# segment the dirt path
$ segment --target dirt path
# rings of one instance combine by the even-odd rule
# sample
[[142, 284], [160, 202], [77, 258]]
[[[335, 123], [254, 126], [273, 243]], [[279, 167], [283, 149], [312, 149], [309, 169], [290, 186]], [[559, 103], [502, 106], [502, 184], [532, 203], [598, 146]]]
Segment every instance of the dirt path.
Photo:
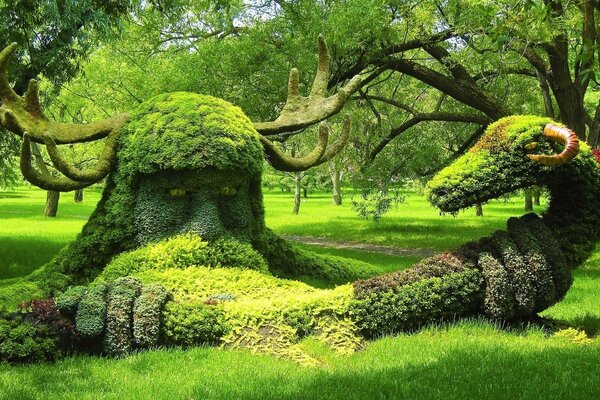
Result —
[[304, 244], [315, 245], [340, 249], [344, 249], [364, 251], [384, 254], [388, 255], [401, 256], [428, 257], [440, 252], [436, 250], [427, 248], [400, 248], [391, 246], [379, 245], [375, 245], [364, 243], [351, 242], [327, 239], [328, 238], [315, 237], [296, 235], [285, 235], [283, 237], [289, 240]]

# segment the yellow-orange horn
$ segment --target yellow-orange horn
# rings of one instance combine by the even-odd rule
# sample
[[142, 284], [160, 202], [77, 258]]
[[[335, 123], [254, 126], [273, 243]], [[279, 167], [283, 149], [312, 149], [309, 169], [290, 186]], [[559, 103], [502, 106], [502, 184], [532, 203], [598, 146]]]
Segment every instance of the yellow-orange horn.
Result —
[[547, 124], [544, 128], [543, 134], [548, 139], [565, 145], [564, 149], [560, 154], [554, 155], [549, 155], [529, 154], [528, 157], [533, 160], [547, 166], [559, 166], [564, 164], [576, 157], [579, 152], [579, 140], [576, 134], [571, 129], [551, 124]]

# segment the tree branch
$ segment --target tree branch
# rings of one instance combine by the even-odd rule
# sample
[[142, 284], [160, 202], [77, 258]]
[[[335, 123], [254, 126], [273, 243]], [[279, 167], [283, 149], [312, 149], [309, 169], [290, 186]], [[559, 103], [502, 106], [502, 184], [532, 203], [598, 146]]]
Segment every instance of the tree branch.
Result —
[[474, 123], [486, 126], [492, 121], [487, 117], [482, 115], [460, 114], [444, 112], [434, 112], [430, 113], [423, 113], [417, 114], [397, 127], [391, 129], [389, 134], [380, 141], [379, 143], [371, 152], [368, 159], [368, 163], [371, 163], [380, 152], [393, 140], [407, 130], [421, 122], [428, 121], [462, 122], [467, 123]]

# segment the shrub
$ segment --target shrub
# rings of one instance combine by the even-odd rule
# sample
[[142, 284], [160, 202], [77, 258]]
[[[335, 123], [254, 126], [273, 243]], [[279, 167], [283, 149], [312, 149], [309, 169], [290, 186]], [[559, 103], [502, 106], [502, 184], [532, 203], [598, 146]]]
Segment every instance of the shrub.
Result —
[[249, 244], [230, 239], [219, 239], [209, 243], [206, 253], [206, 265], [213, 267], [234, 267], [242, 269], [252, 269], [260, 271], [264, 273], [269, 273], [268, 265], [263, 257]]
[[222, 309], [216, 306], [205, 305], [201, 303], [193, 302], [179, 303], [171, 302], [166, 305], [164, 313], [164, 336], [166, 342], [183, 346], [192, 346], [202, 344], [218, 344], [223, 336], [227, 333], [225, 315]]
[[138, 347], [152, 347], [158, 345], [160, 336], [161, 313], [169, 297], [170, 293], [162, 286], [154, 284], [144, 286], [140, 295], [135, 301], [133, 311], [133, 335], [135, 343]]
[[4, 317], [0, 318], [0, 361], [5, 361], [14, 363], [44, 361], [54, 359], [58, 353], [57, 345], [58, 339], [52, 335], [47, 327], [43, 325], [36, 326], [34, 323], [24, 320], [23, 315], [16, 315], [9, 318]]
[[20, 302], [32, 299], [39, 299], [45, 297], [45, 293], [36, 282], [27, 279], [27, 277], [22, 278], [20, 277], [4, 281], [5, 286], [0, 287], [0, 311], [7, 312], [14, 311]]
[[486, 283], [483, 309], [486, 315], [490, 316], [491, 318], [507, 320], [514, 317], [516, 304], [508, 274], [503, 265], [489, 253], [481, 253], [479, 257], [478, 265], [481, 270]]
[[531, 270], [529, 269], [522, 256], [519, 252], [516, 244], [512, 241], [507, 232], [503, 231], [498, 231], [492, 236], [497, 252], [501, 257], [502, 261], [511, 281], [512, 291], [517, 302], [516, 316], [524, 316], [532, 314], [535, 308], [536, 294], [534, 283], [535, 277]]
[[110, 288], [107, 295], [106, 318], [106, 330], [103, 343], [103, 348], [104, 352], [110, 355], [117, 355], [125, 353], [131, 350], [132, 342], [132, 319], [134, 302], [141, 290], [141, 284], [139, 280], [131, 277], [124, 277], [116, 280]]
[[30, 362], [52, 360], [64, 351], [72, 350], [77, 337], [74, 326], [70, 321], [60, 314], [53, 299], [46, 299], [42, 300], [33, 300], [21, 303], [16, 313], [0, 316], [0, 361], [17, 362]]
[[400, 286], [412, 284], [424, 279], [435, 277], [441, 277], [449, 273], [457, 272], [461, 272], [465, 270], [464, 261], [452, 253], [445, 253], [426, 258], [408, 269], [381, 275], [365, 280], [357, 280], [353, 284], [357, 298], [362, 298], [373, 292], [384, 292]]
[[352, 208], [356, 213], [358, 217], [366, 219], [372, 219], [376, 222], [379, 222], [383, 215], [390, 211], [394, 207], [405, 200], [405, 196], [401, 195], [398, 190], [373, 190], [357, 198], [353, 197], [351, 199]]
[[360, 261], [334, 256], [323, 256], [297, 248], [278, 236], [268, 229], [262, 234], [253, 245], [266, 258], [270, 271], [277, 276], [287, 278], [309, 277], [323, 280], [333, 283], [345, 283], [379, 274], [380, 270], [372, 265]]
[[36, 327], [40, 327], [50, 335], [58, 339], [57, 345], [60, 349], [67, 350], [72, 350], [74, 345], [78, 338], [75, 327], [69, 319], [60, 314], [54, 299], [45, 299], [41, 300], [33, 300], [19, 304], [19, 312], [23, 314], [24, 318], [28, 321], [32, 322]]
[[535, 311], [538, 312], [543, 310], [555, 303], [555, 289], [551, 267], [545, 257], [540, 246], [526, 225], [519, 219], [513, 217], [508, 220], [507, 224], [509, 233], [518, 247], [522, 255], [524, 260], [534, 277], [534, 286], [536, 293]]
[[147, 245], [133, 251], [121, 254], [112, 261], [99, 276], [100, 280], [110, 281], [120, 277], [126, 276], [150, 269], [163, 270], [171, 268], [184, 269], [191, 266], [232, 267], [257, 270], [267, 273], [268, 268], [264, 259], [249, 244], [230, 239], [220, 239], [209, 243], [202, 240], [197, 234], [189, 233], [170, 238], [156, 243]]
[[106, 302], [105, 297], [107, 289], [107, 284], [101, 283], [91, 287], [83, 297], [79, 304], [76, 314], [76, 328], [78, 333], [84, 337], [92, 338], [101, 336], [104, 332], [106, 319]]
[[474, 269], [469, 269], [463, 272], [448, 273], [442, 276], [425, 279], [385, 291], [371, 292], [356, 302], [353, 311], [357, 319], [357, 325], [366, 336], [371, 337], [379, 335], [415, 329], [427, 323], [444, 320], [450, 320], [456, 317], [471, 314], [478, 310], [482, 295], [482, 277], [480, 272]]
[[77, 308], [81, 300], [87, 292], [88, 288], [85, 286], [73, 286], [68, 289], [63, 293], [56, 297], [56, 304], [58, 309], [63, 315], [74, 316], [77, 310]]

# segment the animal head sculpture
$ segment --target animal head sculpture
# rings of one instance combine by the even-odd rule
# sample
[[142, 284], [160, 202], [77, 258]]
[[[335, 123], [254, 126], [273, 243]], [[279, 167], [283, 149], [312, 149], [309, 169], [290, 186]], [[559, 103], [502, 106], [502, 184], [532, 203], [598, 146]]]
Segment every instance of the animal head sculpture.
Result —
[[[9, 85], [7, 70], [10, 59], [16, 48], [16, 43], [6, 47], [0, 54], [0, 125], [23, 137], [20, 165], [23, 175], [32, 184], [47, 190], [68, 191], [84, 188], [109, 176], [105, 200], [107, 204], [120, 205], [131, 213], [127, 229], [142, 244], [180, 233], [193, 231], [208, 239], [229, 235], [248, 240], [264, 227], [260, 181], [264, 156], [273, 167], [285, 171], [301, 171], [325, 162], [337, 154], [346, 142], [350, 127], [346, 117], [341, 135], [334, 143], [328, 146], [329, 130], [323, 121], [340, 111], [349, 95], [358, 88], [361, 78], [355, 77], [334, 95], [327, 97], [329, 58], [325, 41], [319, 36], [319, 64], [310, 94], [306, 97], [300, 95], [298, 88], [298, 72], [295, 68], [290, 71], [287, 102], [275, 121], [253, 123], [236, 107], [221, 99], [185, 92], [163, 94], [150, 99], [142, 104], [134, 111], [89, 124], [65, 124], [52, 121], [45, 116], [39, 102], [37, 82], [32, 79], [23, 97], [16, 94]], [[280, 150], [267, 136], [300, 130], [322, 121], [316, 147], [304, 157], [290, 157]], [[93, 141], [105, 138], [103, 153], [94, 169], [81, 170], [71, 165], [61, 156], [59, 145]], [[35, 169], [32, 163], [31, 142], [45, 144], [54, 167], [64, 176], [56, 177]]]
[[[568, 163], [580, 153], [590, 154], [590, 148], [584, 143], [580, 143], [574, 132], [547, 118], [532, 116], [510, 116], [502, 119], [489, 126], [484, 135], [469, 151], [436, 175], [427, 185], [428, 196], [431, 203], [446, 212], [456, 212], [463, 208], [495, 198], [515, 190], [535, 185], [546, 185], [558, 174], [567, 168], [577, 167], [577, 163]], [[578, 157], [579, 162], [590, 162], [591, 157]]]

